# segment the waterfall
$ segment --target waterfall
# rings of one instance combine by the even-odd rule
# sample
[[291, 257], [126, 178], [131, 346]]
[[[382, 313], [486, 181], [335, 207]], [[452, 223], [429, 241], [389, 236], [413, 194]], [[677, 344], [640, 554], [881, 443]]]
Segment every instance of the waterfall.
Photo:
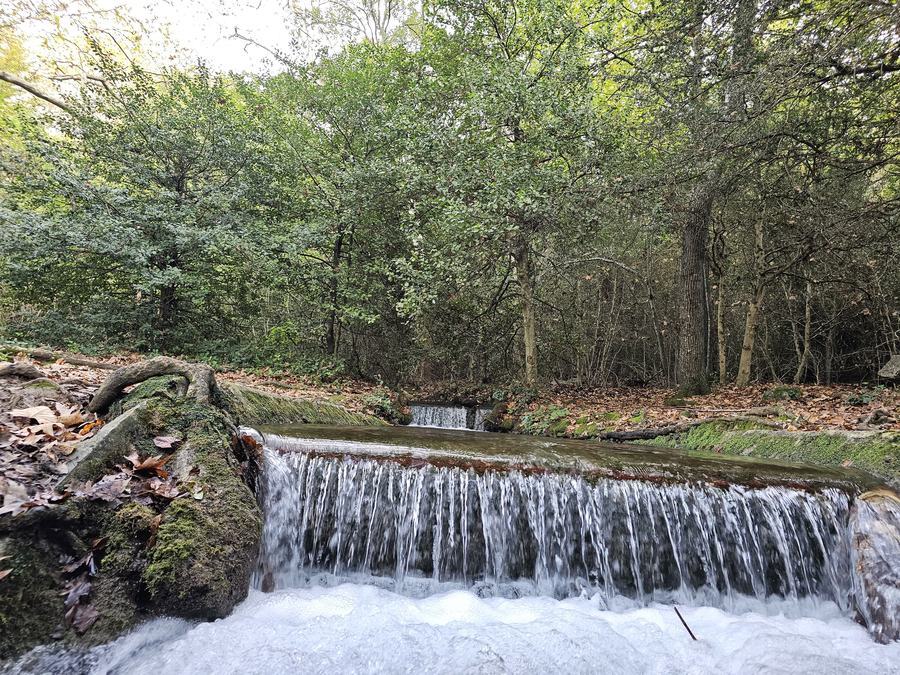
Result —
[[410, 406], [412, 419], [411, 425], [416, 426], [455, 429], [465, 429], [469, 428], [467, 424], [468, 409], [462, 406], [419, 404], [414, 404]]
[[410, 426], [456, 429], [484, 430], [484, 420], [491, 411], [491, 408], [458, 406], [435, 404], [410, 404], [411, 419]]
[[499, 595], [540, 594], [562, 597], [588, 592], [611, 602], [621, 595], [639, 602], [662, 601], [728, 606], [743, 597], [830, 600], [847, 610], [850, 581], [848, 534], [849, 497], [842, 490], [826, 489], [814, 493], [781, 487], [715, 487], [706, 483], [662, 484], [640, 480], [587, 479], [575, 474], [488, 470], [403, 463], [389, 459], [319, 456], [309, 452], [282, 452], [267, 446], [262, 489], [266, 515], [259, 569], [254, 583], [277, 588], [302, 585], [321, 572], [352, 579], [369, 578], [415, 594], [445, 583], [473, 587], [482, 593]]

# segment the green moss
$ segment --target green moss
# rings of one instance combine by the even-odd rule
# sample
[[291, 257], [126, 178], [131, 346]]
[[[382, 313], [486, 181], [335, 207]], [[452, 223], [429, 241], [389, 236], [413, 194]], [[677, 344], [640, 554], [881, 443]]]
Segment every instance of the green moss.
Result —
[[256, 557], [261, 528], [261, 518], [255, 498], [228, 460], [227, 422], [219, 410], [187, 401], [175, 407], [160, 400], [147, 407], [158, 430], [173, 428], [185, 431], [185, 441], [178, 454], [199, 470], [197, 475], [188, 474], [181, 477], [185, 495], [170, 503], [164, 513], [142, 577], [154, 605], [164, 612], [187, 617], [209, 619], [223, 617], [246, 595], [250, 572]]
[[603, 413], [600, 417], [604, 421], [616, 421], [622, 418], [622, 414], [618, 412], [614, 411], [608, 411]]
[[22, 539], [18, 535], [0, 539], [0, 556], [5, 558], [0, 564], [0, 569], [12, 569], [11, 573], [0, 582], [0, 659], [9, 658], [47, 640], [50, 634], [61, 621], [63, 614], [62, 599], [59, 594], [61, 583], [57, 566], [57, 556], [49, 549], [37, 546], [38, 542]]
[[62, 391], [59, 385], [47, 378], [37, 378], [21, 385], [22, 389], [41, 391], [52, 391], [57, 392]]
[[573, 431], [573, 436], [584, 439], [596, 437], [598, 431], [598, 424], [586, 421], [582, 423], [577, 423]]
[[895, 483], [900, 482], [900, 435], [893, 433], [863, 432], [791, 432], [774, 430], [749, 422], [720, 422], [698, 425], [681, 434], [660, 437], [644, 443], [652, 445], [695, 451], [702, 451], [839, 466], [847, 464]]
[[232, 384], [227, 384], [220, 387], [225, 405], [237, 422], [247, 425], [280, 424], [310, 424], [368, 426], [384, 425], [383, 421], [374, 416], [350, 411], [334, 403], [276, 395]]
[[766, 401], [774, 401], [799, 400], [802, 396], [802, 391], [797, 387], [784, 385], [780, 385], [771, 388], [764, 392], [762, 398]]

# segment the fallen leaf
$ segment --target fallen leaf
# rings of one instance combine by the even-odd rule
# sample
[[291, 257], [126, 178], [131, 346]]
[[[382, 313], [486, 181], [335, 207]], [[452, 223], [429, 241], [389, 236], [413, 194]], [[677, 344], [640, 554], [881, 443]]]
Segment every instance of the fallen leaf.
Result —
[[66, 614], [66, 620], [75, 630], [78, 634], [82, 634], [88, 630], [99, 618], [99, 613], [93, 605], [87, 604], [77, 604], [70, 609]]
[[155, 446], [161, 449], [169, 449], [176, 445], [180, 443], [180, 439], [172, 436], [156, 436], [153, 440]]
[[57, 416], [48, 406], [37, 406], [35, 407], [11, 410], [9, 413], [13, 418], [19, 418], [32, 419], [41, 424], [51, 424], [58, 421]]
[[64, 415], [60, 417], [59, 421], [66, 427], [74, 427], [80, 425], [85, 421], [81, 413], [76, 411], [70, 414]]
[[66, 596], [64, 603], [64, 607], [68, 609], [80, 602], [81, 598], [89, 595], [92, 589], [92, 584], [88, 581], [86, 577], [81, 577], [73, 583], [71, 587], [63, 592]]
[[141, 460], [136, 451], [125, 457], [131, 462], [132, 467], [135, 472], [145, 471], [154, 473], [162, 478], [168, 478], [168, 472], [162, 468], [172, 455], [162, 455], [148, 458]]

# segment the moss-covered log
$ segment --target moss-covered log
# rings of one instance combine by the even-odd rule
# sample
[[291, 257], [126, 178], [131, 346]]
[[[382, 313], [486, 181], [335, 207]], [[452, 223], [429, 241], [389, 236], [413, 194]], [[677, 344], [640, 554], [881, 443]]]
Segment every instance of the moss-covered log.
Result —
[[858, 431], [821, 431], [815, 432], [774, 430], [749, 421], [714, 421], [694, 425], [681, 433], [668, 434], [640, 442], [651, 445], [693, 451], [702, 451], [839, 466], [852, 466], [869, 472], [896, 486], [900, 484], [900, 434], [892, 432]]
[[277, 395], [246, 387], [229, 383], [220, 385], [219, 390], [223, 405], [238, 424], [250, 426], [272, 424], [311, 424], [365, 426], [382, 426], [386, 422], [374, 416], [351, 411], [334, 403]]

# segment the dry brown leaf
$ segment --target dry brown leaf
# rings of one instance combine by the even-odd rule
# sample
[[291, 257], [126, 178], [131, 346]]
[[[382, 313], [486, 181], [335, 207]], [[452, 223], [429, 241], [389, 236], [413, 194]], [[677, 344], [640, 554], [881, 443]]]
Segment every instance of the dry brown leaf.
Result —
[[46, 424], [51, 424], [58, 421], [57, 416], [49, 407], [45, 406], [34, 406], [36, 407], [17, 409], [10, 411], [9, 414], [14, 418], [32, 419], [41, 425]]
[[83, 415], [80, 412], [76, 411], [69, 414], [60, 417], [60, 422], [66, 427], [74, 427], [79, 425], [83, 423], [84, 421]]
[[169, 449], [181, 442], [180, 439], [176, 437], [170, 436], [156, 436], [153, 440], [155, 446], [161, 449]]

